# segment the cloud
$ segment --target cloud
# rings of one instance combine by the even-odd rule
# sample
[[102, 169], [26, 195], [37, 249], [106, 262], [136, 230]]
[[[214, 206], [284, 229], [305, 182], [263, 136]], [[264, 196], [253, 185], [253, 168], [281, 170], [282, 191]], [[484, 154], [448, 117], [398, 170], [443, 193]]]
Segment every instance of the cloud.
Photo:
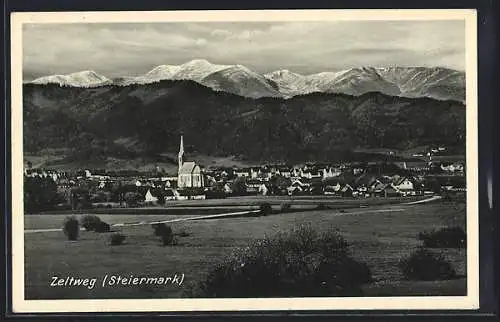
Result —
[[444, 66], [463, 70], [465, 66], [465, 26], [463, 21], [354, 21], [320, 22], [226, 22], [171, 23], [59, 24], [37, 24], [25, 25], [23, 29], [23, 69], [25, 77], [33, 77], [51, 74], [63, 74], [82, 70], [91, 69], [110, 77], [133, 75], [140, 75], [161, 64], [181, 64], [196, 58], [204, 58], [217, 64], [241, 64], [260, 72], [267, 72], [279, 69], [287, 69], [304, 74], [326, 71], [334, 71], [357, 66], [382, 66], [387, 65], [418, 66]]
[[198, 46], [202, 46], [207, 44], [207, 40], [202, 38], [198, 38], [196, 41], [196, 43]]
[[229, 39], [242, 39], [247, 40], [252, 39], [257, 36], [265, 34], [263, 31], [259, 30], [245, 30], [240, 33], [236, 35], [234, 35], [228, 38]]
[[212, 36], [217, 37], [222, 37], [227, 38], [233, 35], [234, 34], [230, 31], [225, 29], [214, 29], [211, 33]]

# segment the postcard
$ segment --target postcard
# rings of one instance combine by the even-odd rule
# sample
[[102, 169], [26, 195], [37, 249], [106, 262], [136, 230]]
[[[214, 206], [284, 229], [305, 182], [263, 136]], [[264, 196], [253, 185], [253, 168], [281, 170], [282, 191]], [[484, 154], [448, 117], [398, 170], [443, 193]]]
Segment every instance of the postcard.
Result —
[[126, 312], [383, 310], [477, 309], [479, 305], [477, 111], [477, 21], [475, 10], [281, 10], [108, 12], [16, 12], [11, 15], [12, 85], [12, 284], [14, 312]]

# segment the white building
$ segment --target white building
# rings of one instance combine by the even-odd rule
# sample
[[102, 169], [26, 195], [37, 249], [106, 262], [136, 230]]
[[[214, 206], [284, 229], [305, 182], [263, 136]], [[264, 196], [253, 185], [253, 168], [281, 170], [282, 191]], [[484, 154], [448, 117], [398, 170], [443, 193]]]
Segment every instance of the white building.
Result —
[[203, 187], [204, 185], [203, 175], [202, 175], [200, 166], [193, 162], [184, 162], [184, 155], [183, 136], [181, 136], [180, 143], [180, 148], [178, 156], [178, 188], [183, 189], [181, 188]]

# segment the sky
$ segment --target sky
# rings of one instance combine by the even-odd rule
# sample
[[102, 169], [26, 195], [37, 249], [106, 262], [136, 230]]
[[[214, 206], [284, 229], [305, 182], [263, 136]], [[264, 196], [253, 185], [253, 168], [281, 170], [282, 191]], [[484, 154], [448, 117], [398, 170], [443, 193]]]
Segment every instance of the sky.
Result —
[[407, 66], [446, 67], [465, 71], [465, 24], [464, 20], [426, 21], [331, 21], [325, 22], [241, 22], [113, 23], [23, 24], [23, 77], [26, 82], [45, 75], [64, 74], [86, 70], [92, 70], [109, 78], [121, 76], [139, 76], [159, 65], [179, 65], [194, 59], [204, 59], [217, 64], [241, 64], [257, 72], [262, 73], [285, 69], [305, 75], [328, 71], [334, 71], [363, 66], [381, 67], [388, 66]]

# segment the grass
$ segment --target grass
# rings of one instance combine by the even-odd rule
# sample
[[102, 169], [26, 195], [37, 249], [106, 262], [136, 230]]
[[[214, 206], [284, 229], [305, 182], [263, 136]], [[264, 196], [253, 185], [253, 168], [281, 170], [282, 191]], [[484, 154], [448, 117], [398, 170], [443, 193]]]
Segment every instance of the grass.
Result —
[[343, 206], [356, 207], [360, 205], [375, 205], [394, 204], [404, 202], [408, 202], [428, 198], [419, 196], [411, 197], [379, 198], [378, 197], [357, 199], [355, 198], [345, 198], [332, 196], [312, 195], [308, 196], [255, 196], [233, 197], [222, 199], [193, 200], [171, 201], [167, 201], [166, 206], [171, 207], [197, 206], [201, 207], [216, 206], [220, 207], [225, 206], [257, 206], [262, 203], [267, 203], [278, 206], [284, 202], [288, 202], [293, 205], [316, 205], [320, 203], [342, 207]]
[[[386, 206], [347, 210], [343, 213], [333, 210], [284, 213], [262, 217], [232, 218], [173, 223], [171, 226], [175, 234], [186, 229], [190, 236], [179, 237], [177, 246], [161, 247], [154, 236], [150, 226], [121, 227], [120, 232], [126, 235], [126, 243], [118, 247], [107, 246], [108, 234], [98, 234], [84, 231], [77, 242], [68, 242], [62, 232], [25, 234], [25, 238], [26, 298], [31, 299], [78, 298], [173, 298], [182, 296], [184, 288], [178, 285], [122, 287], [97, 287], [91, 290], [81, 287], [49, 287], [51, 276], [94, 277], [100, 279], [107, 274], [166, 276], [185, 273], [185, 283], [193, 283], [203, 278], [216, 262], [220, 260], [235, 247], [245, 246], [253, 240], [292, 228], [295, 224], [308, 223], [319, 232], [336, 226], [350, 244], [354, 257], [367, 263], [372, 270], [375, 283], [365, 286], [366, 296], [442, 294], [465, 295], [466, 278], [432, 284], [425, 282], [405, 282], [396, 264], [402, 256], [406, 256], [418, 246], [417, 233], [447, 225], [465, 225], [465, 206], [448, 203], [435, 203], [410, 206]], [[465, 250], [455, 249], [442, 249], [443, 254], [456, 268], [458, 275], [465, 275]], [[167, 216], [151, 216], [113, 215], [108, 217], [99, 216], [108, 223], [135, 218], [134, 221], [163, 219]], [[34, 228], [55, 224], [56, 217], [61, 222], [64, 217], [40, 215], [37, 223], [30, 221]], [[359, 214], [351, 214], [378, 209], [403, 208], [403, 211]]]
[[[234, 197], [223, 199], [193, 200], [169, 201], [163, 206], [108, 208], [99, 208], [76, 210], [52, 210], [39, 213], [42, 215], [67, 215], [67, 213], [85, 215], [85, 214], [108, 215], [184, 215], [216, 214], [259, 209], [259, 206], [264, 203], [270, 204], [274, 210], [279, 210], [284, 202], [290, 205], [294, 211], [315, 209], [320, 204], [332, 209], [340, 209], [355, 208], [363, 206], [371, 206], [397, 204], [410, 202], [428, 198], [428, 196], [395, 197], [389, 198], [378, 198], [378, 197], [358, 199], [327, 196], [245, 196], [243, 197]], [[37, 216], [40, 214], [32, 214]]]

